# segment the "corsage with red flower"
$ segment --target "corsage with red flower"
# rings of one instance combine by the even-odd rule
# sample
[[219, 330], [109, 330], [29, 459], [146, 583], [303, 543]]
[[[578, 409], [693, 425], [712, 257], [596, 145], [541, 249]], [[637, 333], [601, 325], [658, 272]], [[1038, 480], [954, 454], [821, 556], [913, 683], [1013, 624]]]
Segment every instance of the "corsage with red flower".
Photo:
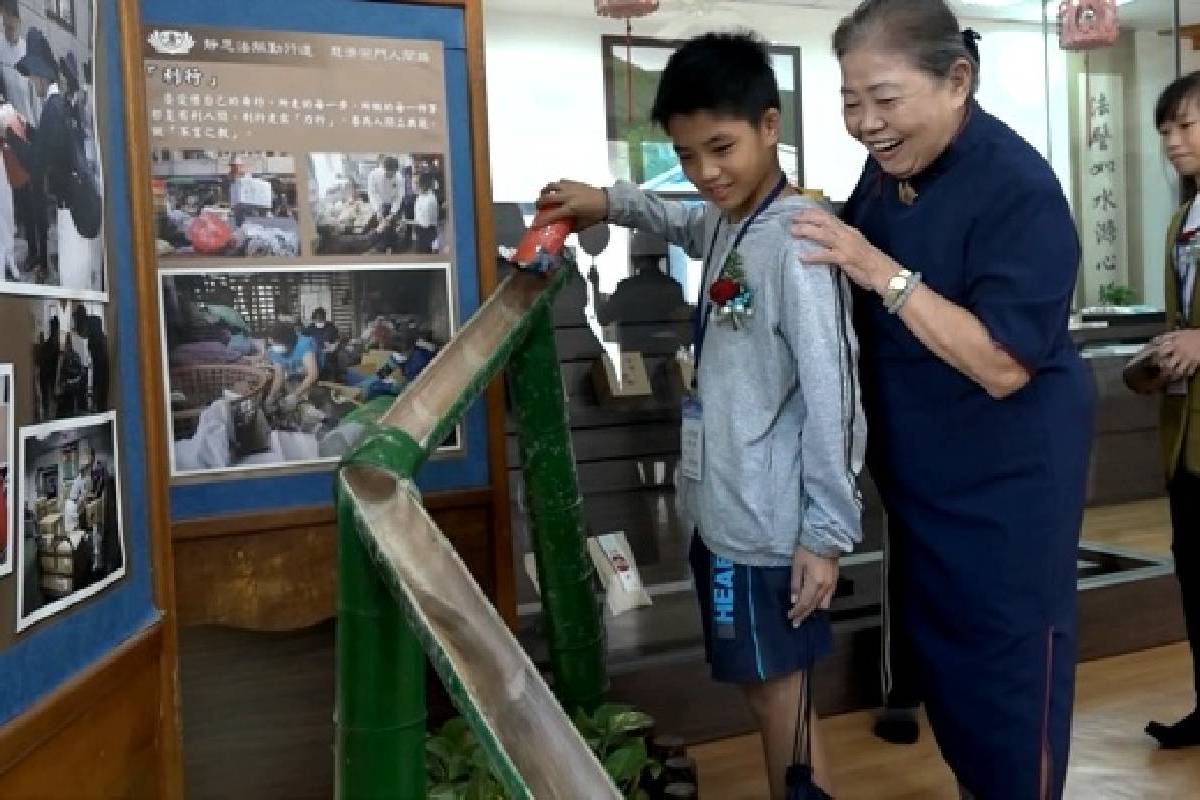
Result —
[[714, 312], [717, 322], [729, 325], [736, 330], [744, 324], [746, 320], [753, 316], [753, 294], [746, 282], [740, 254], [735, 251], [729, 254], [718, 276], [709, 289], [709, 297], [714, 307]]

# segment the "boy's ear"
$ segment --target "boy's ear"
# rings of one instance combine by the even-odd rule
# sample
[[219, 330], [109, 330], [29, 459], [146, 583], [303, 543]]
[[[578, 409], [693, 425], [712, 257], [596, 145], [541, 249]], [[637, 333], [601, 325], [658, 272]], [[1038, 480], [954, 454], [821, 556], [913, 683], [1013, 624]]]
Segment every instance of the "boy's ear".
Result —
[[773, 108], [768, 108], [763, 114], [758, 126], [761, 134], [766, 137], [770, 145], [778, 145], [781, 133], [781, 114], [779, 109]]

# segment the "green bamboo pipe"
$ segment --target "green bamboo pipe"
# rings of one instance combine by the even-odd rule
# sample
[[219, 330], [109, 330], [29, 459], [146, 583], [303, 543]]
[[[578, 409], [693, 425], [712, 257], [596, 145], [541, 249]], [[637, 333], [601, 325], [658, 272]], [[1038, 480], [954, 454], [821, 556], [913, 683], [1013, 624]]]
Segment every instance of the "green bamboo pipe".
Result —
[[[338, 619], [336, 665], [336, 796], [341, 800], [424, 797], [425, 662], [421, 642], [404, 618], [371, 559], [363, 538], [370, 535], [361, 529], [339, 479], [337, 491], [338, 527]], [[535, 326], [540, 330], [534, 360], [549, 358], [551, 372], [537, 366], [521, 383], [524, 393], [546, 396], [545, 384], [558, 396], [549, 427], [557, 438], [549, 449], [567, 453], [567, 463], [543, 471], [568, 477], [570, 486], [556, 496], [574, 497], [574, 511], [555, 499], [539, 500], [541, 493], [556, 491], [555, 480], [533, 479], [538, 491], [529, 494], [538, 505], [537, 521], [560, 535], [549, 535], [537, 554], [539, 581], [553, 587], [547, 607], [556, 690], [569, 711], [581, 706], [592, 710], [601, 700], [606, 685], [598, 608], [591, 595], [591, 574], [583, 544], [578, 495], [549, 310], [554, 296], [577, 271], [570, 259], [546, 280], [545, 288], [442, 417], [432, 435], [419, 444], [397, 430], [387, 430], [391, 448], [368, 442], [342, 463], [371, 463], [403, 478], [411, 478], [490, 381], [524, 346]], [[375, 402], [350, 415], [372, 428], [386, 412], [383, 402]], [[522, 434], [522, 442], [538, 439], [537, 417], [521, 412], [518, 416], [534, 427], [531, 435]], [[503, 293], [511, 280], [530, 281], [532, 276], [515, 274], [496, 293]], [[565, 607], [567, 622], [556, 624], [556, 609]], [[575, 544], [561, 534], [574, 530]], [[403, 394], [395, 405], [407, 402]]]
[[526, 497], [542, 601], [545, 614], [555, 693], [569, 715], [581, 708], [591, 713], [602, 701], [607, 688], [600, 612], [593, 590], [593, 567], [586, 550], [581, 501], [569, 429], [562, 377], [555, 345], [550, 307], [533, 310], [529, 335], [514, 353], [508, 368], [512, 403], [516, 417]]
[[[423, 798], [425, 794], [425, 737], [426, 733], [425, 658], [421, 643], [404, 618], [364, 543], [354, 509], [339, 480], [337, 491], [338, 535], [338, 581], [336, 647], [337, 687], [335, 713], [336, 743], [335, 784], [339, 800], [373, 800], [387, 798]], [[388, 431], [387, 447], [368, 446], [355, 452], [354, 463], [369, 463], [411, 473], [425, 459], [417, 445], [398, 431]], [[364, 419], [381, 411], [379, 404], [359, 417]]]
[[424, 654], [420, 644], [387, 591], [356, 532], [353, 512], [342, 502], [338, 511], [340, 532], [338, 553], [339, 597], [336, 658], [338, 675], [354, 675], [354, 679], [337, 681], [335, 780], [340, 800], [366, 800], [370, 798], [424, 798], [425, 765], [424, 748], [426, 721], [425, 707]]

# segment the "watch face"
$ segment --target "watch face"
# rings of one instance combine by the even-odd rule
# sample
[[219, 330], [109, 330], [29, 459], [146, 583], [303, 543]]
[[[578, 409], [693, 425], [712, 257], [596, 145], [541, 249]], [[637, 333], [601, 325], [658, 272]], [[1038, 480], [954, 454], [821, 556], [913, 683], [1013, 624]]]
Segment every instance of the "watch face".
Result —
[[904, 289], [907, 283], [907, 277], [903, 275], [897, 275], [890, 279], [888, 286], [893, 291], [900, 291]]

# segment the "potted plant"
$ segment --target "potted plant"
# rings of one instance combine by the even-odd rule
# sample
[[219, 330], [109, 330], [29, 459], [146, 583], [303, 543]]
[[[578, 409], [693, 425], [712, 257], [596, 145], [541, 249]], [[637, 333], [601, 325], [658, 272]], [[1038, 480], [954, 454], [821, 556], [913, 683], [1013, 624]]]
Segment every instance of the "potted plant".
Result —
[[[573, 720], [582, 737], [628, 800], [654, 800], [646, 785], [661, 774], [663, 766], [649, 755], [646, 738], [653, 727], [653, 719], [646, 714], [624, 705], [605, 704], [591, 714], [579, 710]], [[464, 720], [455, 718], [445, 723], [436, 733], [430, 733], [426, 740], [426, 763], [429, 800], [505, 800], [505, 792], [492, 771], [485, 752]]]

